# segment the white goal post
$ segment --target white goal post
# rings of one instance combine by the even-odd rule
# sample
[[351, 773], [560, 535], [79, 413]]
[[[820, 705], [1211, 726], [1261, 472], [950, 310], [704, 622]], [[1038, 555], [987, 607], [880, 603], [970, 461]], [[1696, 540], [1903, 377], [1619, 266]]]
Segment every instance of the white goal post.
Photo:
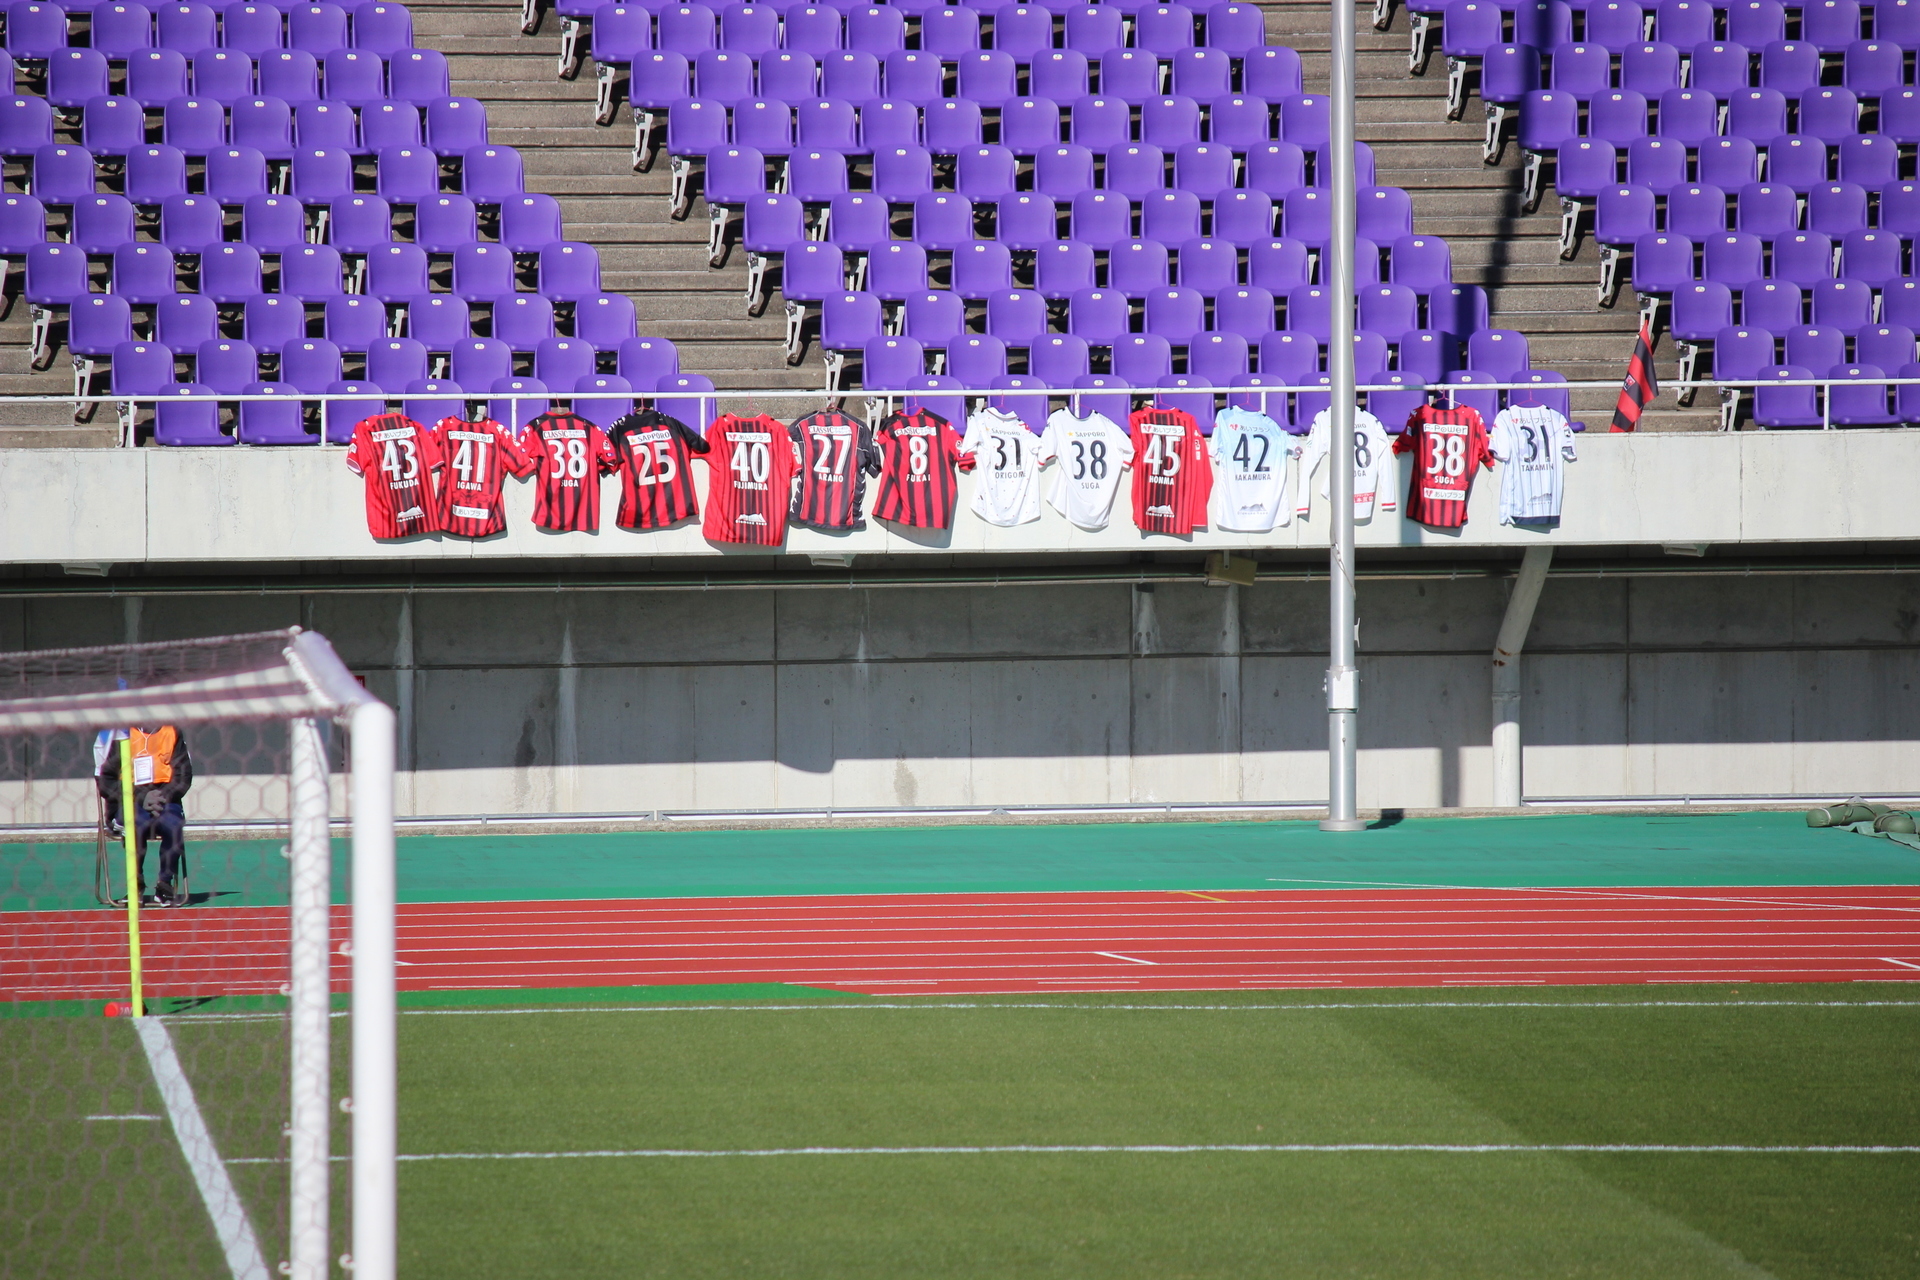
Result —
[[[185, 734], [226, 723], [281, 724], [286, 732], [285, 824], [288, 862], [287, 1047], [287, 1273], [302, 1280], [326, 1280], [336, 1265], [329, 1246], [331, 1079], [332, 794], [325, 725], [344, 728], [352, 757], [346, 807], [351, 824], [351, 1099], [339, 1104], [351, 1112], [351, 1251], [341, 1262], [359, 1280], [393, 1280], [396, 1263], [395, 893], [393, 817], [395, 713], [361, 686], [318, 632], [289, 630], [176, 642], [0, 654], [0, 739], [30, 740], [172, 724]], [[208, 1141], [197, 1157], [187, 1135], [201, 1122], [189, 1083], [183, 1082], [163, 1021], [149, 1015], [136, 1025], [233, 1275], [264, 1274], [260, 1246], [233, 1198], [226, 1168]], [[125, 894], [135, 1011], [140, 1008], [138, 903], [130, 812], [126, 818], [129, 874]], [[69, 777], [69, 801], [91, 792], [92, 782]], [[37, 812], [33, 803], [21, 802], [13, 821]], [[129, 798], [137, 770], [125, 776]]]

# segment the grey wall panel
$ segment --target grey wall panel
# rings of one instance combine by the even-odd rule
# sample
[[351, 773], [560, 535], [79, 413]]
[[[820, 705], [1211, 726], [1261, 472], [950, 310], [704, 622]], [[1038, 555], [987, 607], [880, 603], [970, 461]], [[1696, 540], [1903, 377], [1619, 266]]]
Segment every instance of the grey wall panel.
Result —
[[210, 635], [235, 634], [280, 629], [303, 624], [301, 601], [294, 597], [235, 596], [212, 599], [189, 597], [149, 596], [143, 598], [140, 627], [142, 640], [159, 641], [196, 638]]
[[[1636, 654], [1629, 657], [1628, 734], [1632, 764], [1628, 791], [1643, 794], [1785, 792], [1791, 789], [1793, 750], [1793, 655], [1777, 652]], [[1716, 749], [1715, 744], [1740, 744], [1737, 750]]]
[[783, 661], [862, 660], [1125, 654], [1127, 646], [1127, 590], [1125, 586], [1065, 585], [990, 589], [938, 588], [843, 591], [814, 590], [787, 592], [780, 597], [778, 617], [779, 658]]
[[1241, 796], [1246, 800], [1264, 802], [1324, 802], [1326, 791], [1327, 712], [1323, 685], [1325, 658], [1310, 656], [1278, 657], [1264, 656], [1241, 659]]
[[1528, 654], [1522, 658], [1522, 689], [1523, 793], [1538, 796], [1609, 796], [1627, 794], [1630, 788], [1627, 754], [1627, 659], [1617, 654]]
[[1244, 653], [1286, 654], [1291, 653], [1326, 653], [1328, 640], [1328, 592], [1324, 565], [1317, 568], [1317, 581], [1305, 582], [1284, 578], [1260, 579], [1253, 588], [1242, 591], [1241, 606]]
[[[1625, 579], [1550, 578], [1540, 595], [1525, 651], [1611, 649], [1625, 645], [1628, 640], [1628, 620], [1626, 598], [1633, 584]], [[1500, 609], [1504, 612], [1506, 596], [1500, 596]], [[1491, 654], [1491, 639], [1486, 652]]]
[[1758, 589], [1752, 581], [1739, 578], [1635, 579], [1627, 601], [1632, 643], [1637, 647], [1694, 649], [1699, 648], [1782, 646], [1793, 642], [1794, 589], [1792, 579], [1777, 580]]
[[1239, 799], [1240, 773], [1237, 757], [1241, 748], [1239, 659], [1224, 657], [1140, 657], [1131, 663], [1132, 747], [1132, 799], [1141, 802], [1183, 802]]
[[1870, 645], [1912, 646], [1920, 642], [1920, 576], [1878, 574], [1797, 577], [1791, 581], [1795, 608], [1795, 644], [1823, 646]]
[[[125, 643], [125, 610], [123, 601], [97, 597], [37, 599], [26, 602], [22, 646], [28, 649], [62, 648]], [[218, 628], [208, 628], [199, 635], [216, 635], [221, 633]]]
[[1129, 663], [1122, 658], [1038, 662], [1001, 661], [969, 664], [973, 793], [978, 804], [1033, 805], [1055, 802], [1064, 794], [1089, 797], [1080, 803], [1124, 802], [1130, 796]]
[[326, 636], [344, 663], [354, 669], [388, 667], [393, 665], [399, 640], [399, 625], [404, 596], [398, 593], [391, 595], [318, 595], [307, 598], [304, 624]]
[[783, 804], [854, 804], [911, 805], [969, 803], [969, 684], [961, 663], [892, 663], [798, 664], [779, 670], [777, 739]]
[[560, 679], [553, 668], [475, 668], [421, 672], [417, 681], [415, 759], [422, 776], [418, 779], [416, 800], [421, 812], [542, 812], [557, 803], [555, 721]]
[[[1491, 578], [1433, 582], [1393, 581], [1363, 583], [1357, 592], [1361, 650], [1377, 652], [1491, 652], [1508, 596], [1508, 582]], [[1325, 622], [1322, 618], [1321, 643], [1325, 644]]]
[[638, 592], [569, 593], [555, 602], [556, 609], [564, 601], [563, 617], [570, 621], [574, 661], [584, 664], [613, 663], [733, 663], [771, 660], [774, 656], [774, 634], [777, 593], [770, 591], [730, 591], [726, 592], [661, 594]]
[[[1138, 653], [1211, 655], [1240, 653], [1243, 648], [1243, 601], [1248, 592], [1239, 588], [1219, 588], [1196, 584], [1157, 584], [1150, 589], [1136, 587], [1136, 611], [1150, 599], [1152, 604], [1152, 646], [1135, 648]], [[1136, 636], [1141, 630], [1136, 620]]]

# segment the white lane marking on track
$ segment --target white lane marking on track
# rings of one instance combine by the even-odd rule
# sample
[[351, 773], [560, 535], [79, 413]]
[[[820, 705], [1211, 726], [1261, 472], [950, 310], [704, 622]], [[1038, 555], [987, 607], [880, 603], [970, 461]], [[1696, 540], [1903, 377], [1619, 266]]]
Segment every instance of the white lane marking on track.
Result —
[[150, 1065], [182, 1152], [187, 1161], [234, 1280], [269, 1280], [269, 1273], [252, 1226], [208, 1130], [190, 1084], [180, 1064], [169, 1032], [159, 1019], [148, 1015], [132, 1022]]
[[[733, 1012], [739, 1013], [907, 1010], [1064, 1010], [1086, 1012], [1140, 1011], [1277, 1012], [1347, 1010], [1618, 1009], [1763, 1008], [1920, 1008], [1920, 1001], [1640, 1001], [1636, 1002], [1478, 1001], [1393, 1001], [1301, 1004], [1236, 1004], [1220, 1005], [1166, 1004], [1132, 1005], [930, 1001], [899, 1004], [871, 1000], [845, 1001], [822, 1000], [816, 1003], [789, 1005], [722, 1004], [718, 1005], [553, 1006], [398, 1010], [400, 1016], [480, 1016], [501, 1014], [560, 1013], [571, 1014]], [[258, 1015], [202, 1015], [209, 1018], [249, 1017]]]
[[1090, 953], [1136, 964], [1153, 966], [1159, 963], [1107, 951], [1097, 951]]
[[1888, 963], [1910, 969], [1920, 970], [1920, 964], [1910, 962], [1888, 957], [1880, 957]]
[[[1269, 883], [1299, 883], [1372, 887], [1522, 894], [1565, 894], [1572, 897], [1594, 897], [1610, 899], [1643, 899], [1695, 903], [1727, 903], [1750, 906], [1873, 911], [1920, 912], [1920, 906], [1881, 906], [1877, 904], [1830, 902], [1807, 903], [1781, 899], [1675, 894], [1642, 891], [1587, 889], [1568, 887], [1486, 886], [1309, 879], [1305, 878], [1268, 877]], [[1831, 886], [1837, 889], [1854, 890], [1865, 888], [1908, 888], [1908, 886]]]
[[1425, 1154], [1764, 1154], [1920, 1155], [1920, 1145], [1563, 1144], [1305, 1143], [1301, 1144], [1237, 1144], [1043, 1145], [884, 1147], [819, 1147], [715, 1150], [695, 1149], [655, 1149], [480, 1153], [476, 1152], [401, 1154], [396, 1159], [405, 1162], [457, 1160], [540, 1160], [606, 1158], [686, 1158], [908, 1155], [1269, 1153], [1282, 1154], [1402, 1153]]

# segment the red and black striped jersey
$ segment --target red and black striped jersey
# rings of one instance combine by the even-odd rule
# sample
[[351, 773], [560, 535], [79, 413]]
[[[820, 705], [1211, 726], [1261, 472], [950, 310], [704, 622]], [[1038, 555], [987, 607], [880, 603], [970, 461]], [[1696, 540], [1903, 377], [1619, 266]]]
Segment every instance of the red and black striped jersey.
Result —
[[[872, 513], [874, 517], [917, 528], [951, 528], [957, 500], [956, 465], [961, 465], [960, 438], [944, 417], [922, 408], [912, 413], [895, 413], [883, 421], [876, 435], [882, 459], [882, 475]], [[970, 457], [964, 467], [971, 470]]]
[[1206, 524], [1212, 481], [1207, 444], [1191, 414], [1179, 409], [1149, 407], [1136, 410], [1129, 418], [1134, 455], [1133, 468], [1133, 501], [1136, 526], [1143, 532], [1185, 535]]
[[429, 429], [401, 413], [373, 415], [356, 424], [345, 462], [353, 473], [364, 478], [365, 511], [370, 534], [376, 538], [398, 538], [441, 529], [438, 500], [432, 483], [444, 464], [438, 441]]
[[1406, 508], [1406, 518], [1435, 527], [1461, 527], [1467, 522], [1467, 501], [1474, 472], [1483, 464], [1490, 468], [1494, 465], [1488, 430], [1477, 410], [1467, 405], [1444, 409], [1424, 404], [1409, 416], [1404, 433], [1393, 443], [1394, 454], [1418, 451]]
[[649, 407], [618, 419], [608, 434], [621, 463], [622, 495], [616, 521], [620, 527], [632, 529], [664, 528], [699, 514], [698, 498], [692, 481], [691, 456], [708, 453], [710, 445], [681, 422]]
[[707, 458], [709, 481], [703, 531], [708, 540], [773, 546], [782, 543], [798, 461], [797, 448], [785, 425], [763, 414], [749, 419], [726, 413], [715, 420], [705, 433], [711, 451]]
[[798, 419], [788, 428], [800, 455], [800, 469], [790, 519], [799, 525], [830, 530], [860, 529], [866, 526], [862, 515], [866, 476], [881, 474], [881, 457], [869, 425], [835, 410], [825, 410]]
[[538, 467], [534, 525], [548, 530], [597, 532], [600, 526], [600, 478], [619, 469], [620, 461], [602, 428], [570, 411], [549, 411], [529, 420], [518, 443], [529, 462]]
[[510, 431], [495, 420], [469, 421], [450, 416], [438, 422], [431, 431], [445, 465], [438, 495], [439, 516], [442, 530], [461, 537], [480, 538], [497, 533], [505, 528], [502, 491], [505, 475], [527, 476], [535, 466], [522, 452]]

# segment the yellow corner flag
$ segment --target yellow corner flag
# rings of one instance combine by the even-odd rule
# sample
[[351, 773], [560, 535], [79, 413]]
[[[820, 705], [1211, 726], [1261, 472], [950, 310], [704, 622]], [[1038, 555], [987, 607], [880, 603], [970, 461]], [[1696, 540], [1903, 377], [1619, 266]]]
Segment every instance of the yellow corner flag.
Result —
[[140, 854], [133, 800], [134, 788], [131, 754], [131, 736], [120, 741], [121, 814], [125, 849], [131, 1001], [131, 1014], [135, 1017], [144, 1017], [141, 947], [139, 927], [139, 870]]

